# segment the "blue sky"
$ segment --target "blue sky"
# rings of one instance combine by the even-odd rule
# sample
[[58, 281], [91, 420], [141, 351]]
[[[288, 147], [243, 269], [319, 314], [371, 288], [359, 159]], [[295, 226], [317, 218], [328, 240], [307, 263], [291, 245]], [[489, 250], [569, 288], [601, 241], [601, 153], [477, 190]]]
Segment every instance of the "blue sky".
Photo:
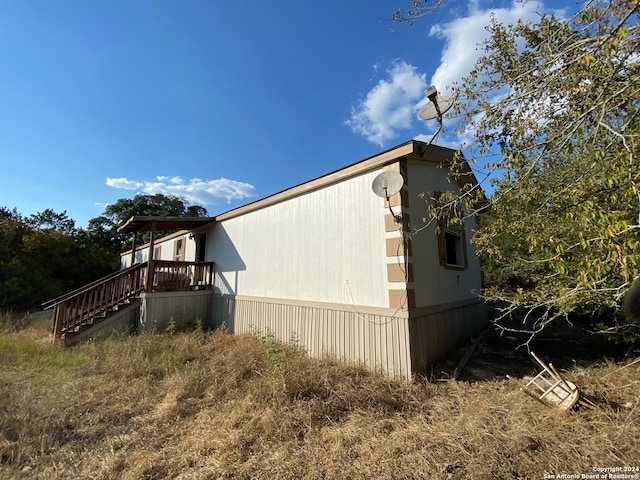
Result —
[[[197, 0], [19, 1], [0, 0], [0, 204], [26, 216], [47, 209], [66, 212], [81, 228], [119, 198], [131, 198], [137, 193], [175, 194], [204, 207], [214, 215], [346, 166], [413, 138], [428, 140], [437, 124], [418, 121], [415, 113], [424, 102], [424, 89], [432, 83], [442, 92], [471, 69], [491, 14], [507, 21], [534, 17], [551, 6], [540, 2], [447, 2], [435, 14], [412, 24], [395, 25], [387, 20], [397, 6], [411, 3], [362, 0], [335, 2]], [[443, 134], [437, 139], [439, 144], [457, 148], [463, 140], [448, 134], [446, 120]], [[575, 2], [553, 4], [572, 13]]]

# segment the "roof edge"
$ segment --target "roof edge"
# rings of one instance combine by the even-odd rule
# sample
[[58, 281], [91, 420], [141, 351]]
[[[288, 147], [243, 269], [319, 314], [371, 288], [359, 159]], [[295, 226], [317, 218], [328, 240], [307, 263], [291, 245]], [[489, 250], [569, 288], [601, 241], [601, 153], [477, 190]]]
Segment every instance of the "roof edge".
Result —
[[271, 195], [220, 214], [215, 217], [215, 221], [219, 222], [243, 215], [316, 190], [321, 188], [386, 165], [407, 157], [412, 157], [424, 161], [440, 161], [444, 158], [450, 158], [455, 154], [455, 150], [438, 146], [429, 146], [429, 155], [437, 158], [429, 158], [423, 155], [423, 150], [427, 144], [416, 140], [411, 140], [370, 157], [311, 180], [291, 187]]

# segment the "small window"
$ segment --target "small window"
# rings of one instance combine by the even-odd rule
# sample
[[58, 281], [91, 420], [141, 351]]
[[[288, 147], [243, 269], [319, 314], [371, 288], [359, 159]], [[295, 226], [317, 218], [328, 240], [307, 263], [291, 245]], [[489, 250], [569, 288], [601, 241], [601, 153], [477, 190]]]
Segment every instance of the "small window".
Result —
[[161, 245], [155, 245], [153, 251], [153, 258], [154, 260], [158, 260], [161, 259]]
[[[457, 220], [459, 215], [454, 218], [450, 222], [449, 217], [450, 213], [444, 208], [438, 212], [438, 217], [436, 229], [438, 238], [438, 246], [440, 262], [441, 266], [448, 269], [464, 269], [468, 267], [464, 224]], [[436, 191], [434, 198], [437, 207], [441, 197], [442, 193]]]
[[458, 232], [446, 230], [443, 232], [444, 238], [444, 254], [446, 261], [446, 265], [449, 266], [465, 267], [464, 255], [463, 250], [464, 247], [462, 239], [462, 235]]
[[180, 238], [174, 241], [174, 260], [177, 261], [184, 261], [185, 257], [185, 244], [183, 238]]

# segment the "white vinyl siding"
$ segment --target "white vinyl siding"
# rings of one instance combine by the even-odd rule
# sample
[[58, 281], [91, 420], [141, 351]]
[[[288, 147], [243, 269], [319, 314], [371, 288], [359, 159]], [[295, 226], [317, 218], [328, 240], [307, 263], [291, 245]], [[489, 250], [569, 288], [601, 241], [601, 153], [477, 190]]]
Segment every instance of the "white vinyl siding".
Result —
[[222, 294], [233, 294], [384, 307], [388, 306], [388, 283], [386, 279], [386, 265], [384, 219], [385, 211], [383, 203], [371, 190], [371, 181], [382, 170], [376, 170], [216, 224], [213, 228], [208, 246], [208, 258], [216, 263], [216, 286]]

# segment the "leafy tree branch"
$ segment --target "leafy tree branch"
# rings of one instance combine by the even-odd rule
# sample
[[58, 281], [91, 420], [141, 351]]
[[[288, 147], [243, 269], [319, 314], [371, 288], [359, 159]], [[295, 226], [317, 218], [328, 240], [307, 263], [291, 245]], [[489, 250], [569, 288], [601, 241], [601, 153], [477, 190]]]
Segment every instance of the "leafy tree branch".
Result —
[[[625, 0], [589, 1], [570, 19], [543, 14], [534, 22], [519, 21], [508, 25], [493, 19], [487, 27], [489, 39], [481, 45], [481, 56], [468, 76], [452, 87], [455, 101], [453, 116], [459, 120], [455, 133], [474, 139], [465, 151], [468, 162], [481, 168], [493, 192], [485, 202], [479, 189], [468, 189], [440, 204], [427, 201], [429, 217], [437, 218], [439, 209], [480, 215], [473, 241], [483, 260], [489, 283], [485, 296], [504, 305], [503, 318], [524, 307], [535, 330], [558, 318], [571, 318], [579, 314], [608, 311], [612, 321], [629, 326], [617, 313], [625, 292], [640, 274], [640, 169], [636, 158], [640, 135], [640, 41], [638, 37], [639, 2]], [[421, 1], [412, 3], [413, 21], [434, 4]], [[455, 162], [448, 167], [455, 177], [463, 174]]]

